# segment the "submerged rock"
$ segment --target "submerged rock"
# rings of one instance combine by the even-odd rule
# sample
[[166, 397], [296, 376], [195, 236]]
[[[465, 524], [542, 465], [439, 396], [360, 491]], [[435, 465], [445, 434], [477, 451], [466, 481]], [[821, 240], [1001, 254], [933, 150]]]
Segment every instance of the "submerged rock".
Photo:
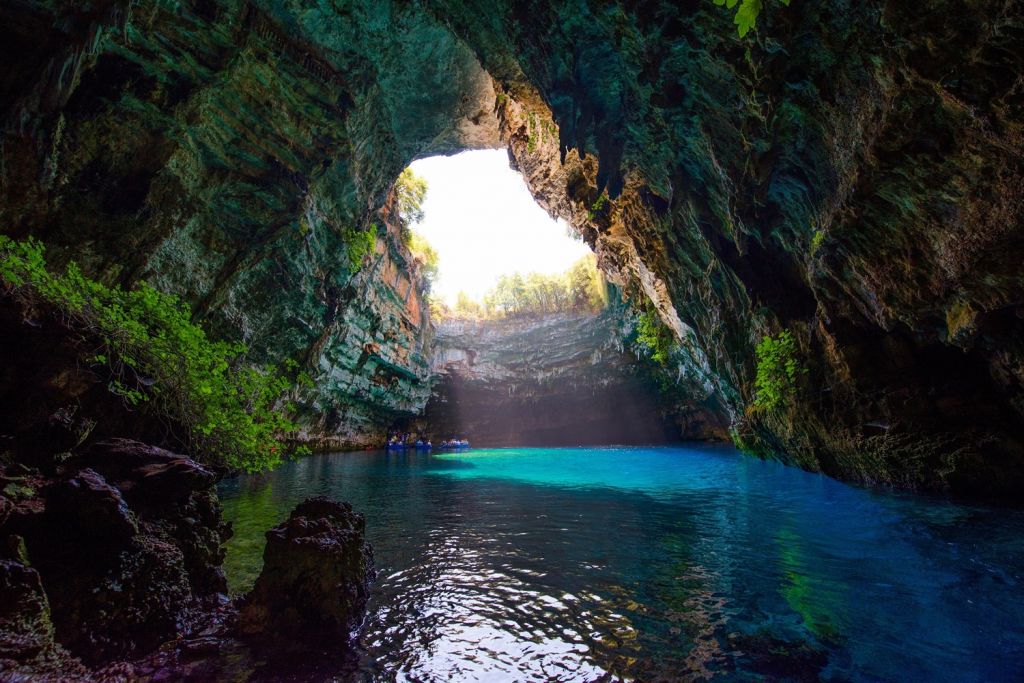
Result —
[[323, 497], [312, 497], [298, 505], [287, 520], [267, 532], [267, 544], [264, 554], [264, 567], [251, 592], [243, 601], [239, 618], [239, 628], [243, 634], [276, 638], [304, 638], [316, 642], [345, 640], [363, 619], [373, 568], [372, 550], [364, 537], [365, 521], [361, 514], [354, 512], [350, 504], [336, 502]]

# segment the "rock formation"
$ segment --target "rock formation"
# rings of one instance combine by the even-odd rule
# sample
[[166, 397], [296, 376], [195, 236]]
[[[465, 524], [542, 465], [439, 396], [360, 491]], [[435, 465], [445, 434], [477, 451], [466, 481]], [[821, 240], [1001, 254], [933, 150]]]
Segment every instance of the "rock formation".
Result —
[[680, 439], [728, 439], [727, 424], [721, 419], [712, 395], [704, 397], [710, 405], [700, 407], [697, 387], [684, 382], [679, 390], [684, 399], [680, 404], [657, 391], [655, 367], [624, 343], [629, 336], [623, 310], [616, 305], [600, 314], [552, 314], [536, 318], [476, 321], [454, 320], [438, 323], [434, 347], [434, 369], [440, 376], [425, 412], [426, 429], [435, 441], [460, 435], [471, 438], [475, 446], [499, 446], [661, 443]]
[[323, 497], [313, 497], [298, 505], [287, 520], [267, 532], [263, 569], [252, 590], [244, 599], [239, 619], [242, 633], [274, 640], [290, 640], [308, 645], [313, 642], [342, 643], [363, 620], [373, 566], [372, 550], [364, 538], [365, 522], [363, 516], [354, 512], [349, 504], [335, 502]]
[[[755, 31], [739, 39], [727, 12], [707, 0], [687, 2], [356, 2], [334, 5], [254, 0], [103, 0], [85, 5], [64, 0], [25, 0], [0, 7], [5, 69], [1, 83], [0, 215], [5, 233], [35, 235], [97, 277], [126, 284], [144, 278], [187, 299], [216, 334], [246, 341], [266, 358], [301, 360], [318, 385], [302, 398], [309, 439], [328, 445], [368, 443], [395, 417], [414, 415], [426, 401], [429, 334], [395, 284], [366, 262], [356, 275], [345, 259], [352, 231], [378, 226], [378, 256], [389, 257], [386, 197], [399, 171], [417, 156], [504, 144], [542, 207], [569, 220], [597, 251], [601, 266], [632, 298], [649, 300], [689, 353], [688, 370], [713, 389], [738, 441], [754, 451], [839, 477], [873, 483], [1016, 498], [1024, 475], [1024, 285], [1021, 273], [1021, 84], [1024, 20], [1019, 2], [944, 0], [925, 7], [896, 0], [766, 4]], [[781, 408], [754, 410], [757, 342], [784, 329], [794, 335], [806, 374]]]
[[0, 592], [5, 595], [0, 640], [4, 670], [82, 672], [77, 660], [93, 665], [141, 656], [185, 632], [226, 594], [222, 544], [230, 532], [220, 521], [220, 507], [212, 488], [216, 476], [190, 459], [129, 440], [96, 443], [87, 454], [71, 455], [52, 476], [16, 463], [0, 467], [0, 480], [4, 485], [0, 503], [5, 512], [0, 531], [4, 551]]

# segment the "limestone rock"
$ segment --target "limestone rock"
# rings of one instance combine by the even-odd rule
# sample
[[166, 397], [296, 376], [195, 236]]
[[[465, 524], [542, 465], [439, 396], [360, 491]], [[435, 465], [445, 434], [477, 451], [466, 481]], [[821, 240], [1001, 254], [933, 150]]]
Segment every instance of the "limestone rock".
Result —
[[339, 503], [323, 497], [313, 497], [299, 504], [286, 521], [267, 532], [267, 544], [264, 554], [264, 567], [252, 590], [246, 597], [238, 620], [243, 633], [273, 638], [307, 638], [314, 642], [346, 640], [363, 619], [373, 567], [372, 551], [364, 538], [365, 523], [362, 515], [354, 512], [348, 503]]
[[49, 617], [49, 607], [38, 572], [14, 559], [0, 559], [0, 662], [7, 660], [22, 661], [32, 659], [50, 648], [54, 648], [53, 627]]
[[[766, 3], [755, 30], [739, 39], [728, 12], [711, 2], [588, 3], [431, 0], [417, 3], [366, 0], [311, 8], [301, 2], [179, 2], [104, 0], [85, 10], [66, 0], [27, 0], [0, 7], [0, 37], [12, 56], [0, 92], [3, 128], [0, 198], [5, 232], [42, 238], [60, 259], [76, 258], [88, 274], [126, 285], [144, 278], [188, 301], [216, 336], [245, 341], [259, 360], [299, 359], [317, 384], [301, 398], [306, 439], [324, 447], [376, 442], [391, 422], [416, 416], [428, 398], [431, 330], [387, 208], [389, 190], [402, 168], [417, 157], [503, 144], [541, 206], [568, 222], [597, 252], [601, 268], [632, 297], [648, 301], [677, 336], [740, 442], [764, 456], [861, 482], [1019, 498], [1024, 476], [1024, 280], [1020, 271], [1024, 172], [1018, 75], [1024, 62], [1024, 8], [1016, 2], [939, 0], [926, 12], [906, 1]], [[785, 328], [792, 331], [808, 373], [783, 410], [755, 411], [756, 344]], [[357, 270], [347, 260], [352, 233], [376, 227], [378, 248]]]

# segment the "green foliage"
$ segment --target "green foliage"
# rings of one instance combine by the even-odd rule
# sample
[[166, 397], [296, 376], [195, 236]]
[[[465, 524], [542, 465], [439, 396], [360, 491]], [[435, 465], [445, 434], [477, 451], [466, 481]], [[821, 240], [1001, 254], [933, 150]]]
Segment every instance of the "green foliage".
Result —
[[527, 146], [528, 152], [532, 153], [536, 151], [538, 145], [547, 143], [549, 141], [558, 139], [558, 129], [556, 124], [549, 118], [543, 118], [535, 112], [530, 112], [527, 119]]
[[354, 227], [346, 229], [343, 233], [343, 237], [346, 244], [349, 269], [354, 273], [360, 269], [365, 258], [374, 251], [376, 243], [377, 227], [375, 223], [363, 231]]
[[807, 371], [798, 363], [796, 342], [789, 330], [784, 330], [774, 337], [769, 335], [763, 338], [756, 348], [757, 365], [755, 382], [756, 394], [753, 406], [758, 410], [771, 411], [777, 409], [794, 396], [799, 375]]
[[460, 291], [457, 295], [454, 310], [455, 315], [462, 318], [482, 318], [485, 314], [483, 307], [480, 303], [470, 298], [464, 291]]
[[422, 206], [427, 192], [427, 183], [424, 179], [414, 174], [410, 168], [406, 168], [395, 182], [394, 189], [394, 196], [399, 214], [404, 223], [408, 225], [421, 222], [425, 218]]
[[812, 256], [820, 249], [824, 242], [825, 238], [825, 233], [819, 229], [814, 231], [811, 241], [811, 250], [810, 252]]
[[[740, 37], [744, 37], [749, 31], [755, 27], [757, 19], [763, 9], [763, 0], [713, 0], [714, 4], [718, 6], [725, 6], [728, 10], [738, 6], [734, 18], [734, 23], [737, 27], [737, 32]], [[787, 6], [790, 4], [790, 0], [778, 0], [782, 5]]]
[[[294, 384], [283, 371], [272, 366], [254, 367], [245, 362], [246, 346], [208, 339], [204, 331], [192, 322], [188, 305], [143, 283], [129, 292], [85, 278], [73, 261], [62, 275], [47, 271], [42, 244], [30, 239], [18, 243], [0, 234], [0, 278], [6, 291], [55, 308], [69, 327], [100, 345], [88, 360], [95, 366], [109, 370], [109, 391], [122, 398], [129, 407], [136, 406], [181, 425], [188, 445], [196, 457], [235, 470], [257, 472], [279, 464], [288, 436], [298, 428], [276, 408], [283, 394]], [[298, 364], [289, 361], [284, 369], [294, 376]], [[309, 377], [301, 376], [299, 382], [307, 382]]]
[[439, 257], [437, 251], [423, 236], [416, 232], [408, 230], [408, 247], [414, 258], [420, 262], [421, 266], [420, 272], [425, 280], [428, 291], [431, 284], [435, 281], [439, 271]]
[[600, 211], [601, 212], [609, 200], [607, 193], [602, 193], [592, 205], [588, 211], [588, 217], [592, 222]]
[[655, 311], [649, 307], [638, 315], [636, 330], [638, 344], [647, 350], [652, 360], [663, 366], [667, 365], [676, 346], [676, 340], [670, 329], [663, 323]]
[[603, 278], [596, 266], [596, 258], [592, 255], [586, 255], [580, 259], [564, 273], [556, 274], [531, 273], [525, 276], [519, 273], [501, 276], [495, 286], [483, 297], [483, 306], [478, 309], [466, 304], [461, 308], [456, 304], [456, 312], [468, 317], [490, 317], [494, 318], [566, 312], [599, 311], [607, 305], [607, 289]]
[[566, 274], [569, 304], [573, 309], [597, 311], [605, 308], [608, 304], [608, 288], [603, 276], [597, 267], [596, 257], [588, 255], [576, 261], [569, 269]]

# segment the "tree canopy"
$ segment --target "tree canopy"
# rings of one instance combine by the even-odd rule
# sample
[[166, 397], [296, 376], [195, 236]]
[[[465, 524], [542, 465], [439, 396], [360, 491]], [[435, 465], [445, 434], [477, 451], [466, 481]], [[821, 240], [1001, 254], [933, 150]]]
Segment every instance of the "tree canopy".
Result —
[[394, 191], [399, 214], [405, 224], [409, 225], [421, 222], [424, 218], [423, 203], [426, 197], [428, 187], [425, 179], [415, 174], [410, 168], [406, 168], [395, 182]]
[[538, 315], [567, 312], [597, 312], [607, 305], [607, 290], [604, 280], [596, 266], [596, 259], [592, 254], [581, 258], [563, 273], [555, 274], [530, 273], [525, 275], [517, 272], [509, 275], [502, 275], [495, 286], [484, 295], [482, 303], [475, 301], [463, 292], [459, 293], [452, 313], [458, 317], [469, 318], [499, 318]]

